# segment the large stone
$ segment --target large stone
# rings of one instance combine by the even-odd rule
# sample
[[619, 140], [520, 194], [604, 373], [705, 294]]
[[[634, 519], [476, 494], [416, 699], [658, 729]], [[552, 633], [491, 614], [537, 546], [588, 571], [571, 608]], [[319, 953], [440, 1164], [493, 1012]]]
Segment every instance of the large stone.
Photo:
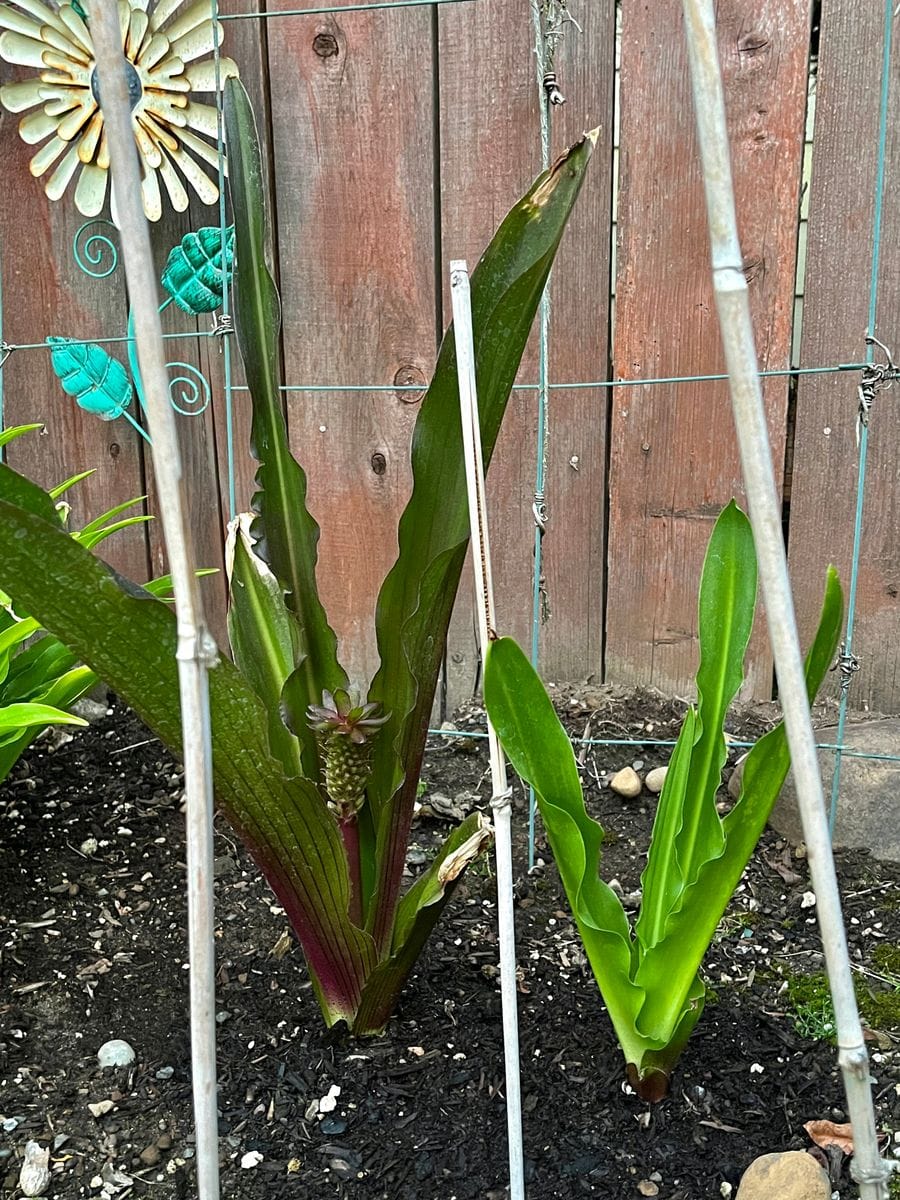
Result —
[[754, 1160], [744, 1173], [737, 1194], [737, 1200], [830, 1200], [832, 1190], [827, 1173], [809, 1154], [802, 1151], [789, 1151], [764, 1155]]
[[[856, 757], [857, 753], [900, 756], [900, 719], [891, 718], [847, 723], [843, 745], [855, 753], [842, 755], [840, 787], [833, 844], [840, 847], [869, 849], [879, 859], [900, 862], [900, 761]], [[790, 774], [770, 818], [771, 825], [792, 843], [804, 841], [793, 780]], [[835, 756], [834, 751], [819, 750], [819, 758], [827, 809], [830, 805], [831, 786]], [[827, 727], [816, 730], [817, 743], [837, 744], [837, 727]]]

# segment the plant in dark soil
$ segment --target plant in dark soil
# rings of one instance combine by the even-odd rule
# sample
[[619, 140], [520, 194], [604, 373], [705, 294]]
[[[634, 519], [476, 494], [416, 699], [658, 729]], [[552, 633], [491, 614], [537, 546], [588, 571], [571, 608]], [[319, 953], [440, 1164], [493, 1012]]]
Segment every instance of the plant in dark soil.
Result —
[[[383, 1029], [409, 972], [461, 874], [490, 840], [490, 828], [481, 813], [472, 814], [441, 846], [427, 871], [401, 897], [401, 884], [432, 702], [469, 534], [453, 332], [445, 337], [431, 384], [420, 406], [412, 444], [413, 490], [398, 529], [399, 555], [380, 592], [375, 621], [381, 665], [363, 700], [350, 702], [351, 684], [337, 658], [337, 643], [316, 589], [318, 528], [306, 506], [306, 475], [289, 448], [278, 378], [280, 301], [267, 265], [264, 177], [253, 113], [241, 84], [227, 81], [225, 115], [235, 235], [234, 313], [252, 406], [251, 449], [258, 464], [253, 510], [232, 524], [228, 544], [230, 592], [229, 633], [235, 664], [222, 661], [209, 676], [214, 766], [217, 801], [263, 870], [299, 937], [326, 1022], [369, 1034]], [[44, 624], [85, 660], [175, 750], [180, 742], [175, 620], [165, 606], [117, 575], [60, 531], [50, 497], [4, 466], [0, 466], [0, 583], [12, 588]], [[471, 277], [482, 444], [489, 462], [531, 325], [594, 144], [587, 136], [544, 173], [507, 216]], [[365, 528], [350, 533], [365, 554]]]
[[[485, 704], [505, 750], [520, 776], [534, 787], [547, 835], [589, 960], [626, 1059], [629, 1080], [643, 1099], [660, 1100], [667, 1092], [671, 1072], [701, 1014], [706, 990], [698, 971], [721, 918], [764, 827], [789, 768], [789, 753], [782, 725], [758, 741], [746, 760], [739, 800], [723, 818], [715, 803], [727, 755], [724, 726], [727, 710], [743, 682], [743, 663], [752, 627], [756, 596], [756, 560], [750, 522], [732, 501], [718, 517], [705, 558], [699, 596], [700, 665], [697, 676], [697, 704], [685, 716], [659, 800], [642, 885], [642, 904], [633, 928], [618, 897], [598, 875], [603, 829], [587, 812], [572, 746], [536, 673], [516, 643], [506, 637], [490, 643], [485, 666]], [[812, 701], [833, 660], [843, 618], [842, 592], [835, 571], [829, 570], [819, 628], [806, 661], [807, 689]]]

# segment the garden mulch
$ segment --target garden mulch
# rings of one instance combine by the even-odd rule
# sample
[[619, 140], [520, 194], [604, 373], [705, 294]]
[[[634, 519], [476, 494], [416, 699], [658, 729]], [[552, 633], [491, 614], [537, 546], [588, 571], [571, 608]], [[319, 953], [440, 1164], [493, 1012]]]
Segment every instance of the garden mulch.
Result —
[[[190, 1094], [182, 770], [127, 710], [116, 704], [93, 727], [75, 734], [54, 732], [35, 744], [0, 791], [0, 1186], [13, 1197], [26, 1141], [52, 1148], [50, 1197], [129, 1196], [170, 1200], [196, 1195]], [[222, 1194], [230, 1200], [293, 1197], [363, 1200], [502, 1200], [507, 1191], [506, 1139], [494, 880], [487, 860], [469, 872], [430, 941], [384, 1036], [359, 1042], [325, 1030], [282, 911], [227, 826], [217, 819], [218, 1018]], [[662, 1103], [648, 1106], [624, 1085], [621, 1057], [540, 832], [537, 870], [526, 872], [526, 797], [518, 785], [515, 798], [520, 1027], [526, 1164], [529, 1200], [578, 1197], [696, 1200], [731, 1195], [750, 1159], [763, 1152], [812, 1147], [803, 1125], [812, 1119], [846, 1119], [834, 1047], [814, 1024], [799, 1022], [786, 988], [790, 979], [824, 970], [805, 856], [766, 833], [704, 963], [711, 998]], [[606, 786], [610, 773], [639, 759], [646, 770], [666, 760], [659, 747], [586, 746], [582, 763], [588, 806], [608, 830], [602, 870], [629, 896], [638, 886], [656, 801], [647, 794], [625, 802]], [[857, 851], [837, 855], [858, 989], [890, 990], [891, 980], [872, 976], [875, 946], [900, 942], [900, 870]], [[424, 809], [414, 826], [410, 870], [414, 874], [449, 830], [431, 799], [444, 795], [461, 808], [487, 804], [490, 786], [482, 743], [434, 739], [426, 756]], [[598, 738], [673, 738], [685, 705], [648, 693], [603, 689], [557, 692], [572, 733]], [[891, 1140], [900, 1123], [899, 1031], [888, 1023], [870, 1034], [879, 1124]], [[96, 1051], [109, 1038], [125, 1038], [137, 1052], [132, 1067], [100, 1071]], [[771, 707], [746, 711], [730, 723], [731, 732], [753, 737], [766, 727]], [[847, 1157], [822, 1152], [839, 1195], [851, 1195]], [[484, 720], [475, 708], [457, 719], [461, 730]]]

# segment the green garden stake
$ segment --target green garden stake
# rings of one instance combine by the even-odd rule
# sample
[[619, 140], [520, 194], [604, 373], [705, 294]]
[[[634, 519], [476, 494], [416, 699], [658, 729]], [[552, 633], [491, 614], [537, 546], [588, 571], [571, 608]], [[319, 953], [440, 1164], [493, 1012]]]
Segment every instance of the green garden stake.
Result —
[[232, 226], [224, 231], [224, 247], [222, 230], [217, 226], [202, 228], [195, 232], [188, 233], [169, 255], [161, 280], [163, 286], [179, 308], [191, 315], [213, 312], [222, 305], [225, 289], [230, 286], [233, 264], [234, 231]]

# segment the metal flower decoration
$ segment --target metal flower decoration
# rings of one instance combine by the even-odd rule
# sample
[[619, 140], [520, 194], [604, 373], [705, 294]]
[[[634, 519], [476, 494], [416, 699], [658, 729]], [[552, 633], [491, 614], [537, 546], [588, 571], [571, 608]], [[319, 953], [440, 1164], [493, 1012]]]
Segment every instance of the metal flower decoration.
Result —
[[[119, 0], [124, 54], [127, 58], [134, 134], [142, 164], [143, 207], [149, 220], [158, 220], [162, 212], [161, 180], [173, 208], [182, 212], [190, 203], [185, 181], [207, 205], [218, 200], [217, 114], [215, 107], [197, 102], [192, 94], [214, 92], [225, 78], [238, 72], [232, 60], [219, 57], [218, 75], [215, 58], [207, 57], [221, 40], [221, 27], [213, 22], [208, 0]], [[42, 144], [29, 165], [34, 177], [43, 177], [53, 168], [43, 187], [50, 200], [59, 200], [75, 177], [75, 208], [92, 218], [102, 211], [108, 189], [109, 155], [100, 106], [94, 53], [88, 18], [79, 1], [54, 5], [37, 0], [11, 0], [0, 6], [0, 56], [8, 62], [40, 71], [38, 76], [0, 86], [0, 104], [13, 113], [28, 111], [18, 128], [26, 144]]]

